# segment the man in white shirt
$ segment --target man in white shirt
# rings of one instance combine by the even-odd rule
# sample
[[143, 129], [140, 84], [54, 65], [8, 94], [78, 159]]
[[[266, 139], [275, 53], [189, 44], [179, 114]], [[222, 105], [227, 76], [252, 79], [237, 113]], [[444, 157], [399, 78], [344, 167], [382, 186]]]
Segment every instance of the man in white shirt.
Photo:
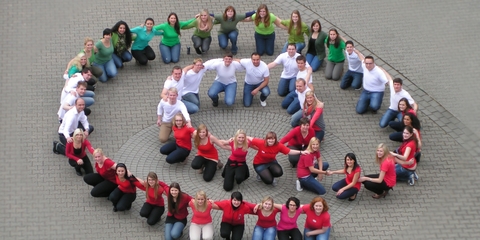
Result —
[[167, 101], [167, 93], [170, 88], [176, 88], [178, 92], [178, 100], [181, 100], [182, 93], [184, 86], [184, 75], [185, 75], [180, 66], [174, 66], [172, 70], [172, 72], [170, 76], [168, 76], [164, 83], [164, 86], [161, 94], [161, 98], [165, 101]]
[[85, 102], [82, 98], [78, 98], [75, 102], [75, 107], [67, 111], [60, 126], [58, 130], [59, 138], [61, 144], [54, 140], [54, 153], [60, 153], [65, 154], [65, 146], [67, 142], [72, 142], [73, 140], [72, 136], [75, 129], [80, 128], [84, 131], [85, 136], [88, 137], [94, 130], [93, 126], [89, 125], [87, 118], [84, 113]]
[[182, 101], [185, 105], [189, 114], [193, 114], [199, 111], [200, 103], [199, 94], [199, 86], [207, 69], [204, 66], [202, 58], [198, 58], [193, 60], [193, 64], [185, 67], [183, 71], [185, 75], [184, 80], [184, 87], [182, 92], [183, 96], [182, 97]]
[[382, 129], [389, 125], [389, 122], [395, 120], [396, 117], [400, 122], [403, 117], [402, 113], [398, 111], [398, 103], [402, 98], [406, 98], [413, 109], [416, 113], [418, 107], [414, 100], [408, 92], [402, 88], [403, 84], [402, 79], [398, 78], [392, 79], [391, 75], [382, 68], [382, 69], [386, 75], [389, 82], [390, 92], [390, 105], [386, 112], [382, 116], [379, 124]]
[[[84, 68], [81, 73], [77, 73], [73, 75], [67, 80], [66, 81], [63, 89], [62, 90], [60, 102], [61, 104], [63, 100], [69, 93], [74, 93], [77, 86], [78, 82], [83, 81], [87, 82], [91, 79], [92, 75], [90, 69], [86, 68]], [[93, 91], [88, 90], [84, 93], [84, 97], [89, 97], [93, 98], [95, 95]]]
[[57, 113], [60, 122], [60, 124], [66, 112], [71, 109], [75, 107], [75, 101], [79, 98], [81, 97], [85, 102], [85, 106], [84, 111], [86, 116], [87, 116], [91, 113], [90, 109], [86, 108], [88, 107], [94, 103], [94, 99], [90, 97], [84, 97], [84, 93], [85, 93], [87, 87], [87, 83], [84, 81], [80, 81], [77, 85], [76, 90], [73, 94], [71, 93], [66, 96], [63, 100], [61, 104]]
[[[298, 90], [297, 83], [298, 85], [297, 81], [295, 85], [296, 89], [296, 90], [289, 93], [284, 99], [281, 104], [282, 108], [286, 109], [288, 114], [293, 114], [297, 112], [301, 108], [303, 108], [303, 102], [299, 102], [298, 97]], [[297, 76], [296, 74], [296, 79], [304, 79], [306, 82], [307, 90], [311, 90], [314, 91], [313, 80], [312, 75], [308, 73], [308, 68], [306, 67], [306, 63], [307, 63], [306, 59], [303, 55], [299, 55], [296, 59], [298, 71]]]
[[260, 92], [260, 102], [261, 106], [265, 107], [267, 105], [266, 102], [267, 97], [270, 95], [270, 90], [268, 85], [269, 81], [269, 71], [268, 67], [266, 63], [260, 60], [260, 56], [257, 52], [253, 52], [250, 59], [236, 59], [246, 70], [244, 87], [243, 96], [243, 105], [246, 107], [250, 107], [252, 103], [253, 98], [256, 94]]
[[216, 70], [217, 74], [215, 79], [212, 85], [208, 91], [208, 95], [212, 100], [212, 105], [216, 108], [218, 105], [218, 94], [221, 92], [225, 92], [224, 101], [227, 106], [231, 106], [235, 103], [236, 93], [237, 87], [236, 72], [243, 70], [242, 65], [238, 62], [233, 62], [233, 54], [226, 54], [223, 59], [223, 61], [219, 59], [214, 59], [207, 61], [204, 65], [207, 70]]
[[191, 127], [190, 118], [187, 110], [184, 103], [178, 100], [178, 90], [174, 87], [167, 90], [167, 101], [161, 99], [157, 107], [157, 125], [160, 127], [159, 132], [159, 139], [161, 143], [166, 143], [172, 131], [172, 121], [175, 115], [179, 112], [181, 112], [185, 118], [187, 122], [187, 126]]
[[356, 106], [356, 111], [358, 114], [362, 114], [366, 112], [370, 108], [374, 114], [376, 113], [381, 106], [383, 98], [385, 88], [385, 84], [389, 82], [385, 74], [380, 67], [377, 67], [374, 62], [374, 59], [371, 55], [364, 58], [360, 54], [359, 56], [362, 61], [363, 75], [363, 91], [362, 91]]
[[347, 72], [343, 76], [340, 85], [340, 89], [346, 89], [350, 86], [356, 90], [360, 90], [362, 85], [363, 78], [363, 74], [362, 61], [359, 56], [362, 55], [359, 51], [355, 51], [354, 44], [351, 40], [346, 42], [346, 51], [345, 51], [348, 61], [349, 68]]
[[[272, 62], [268, 64], [269, 70], [276, 66], [280, 64], [284, 67], [280, 78], [277, 90], [278, 94], [283, 97], [289, 93], [295, 91], [295, 84], [296, 76], [298, 72], [298, 68], [297, 66], [296, 59], [300, 54], [296, 52], [296, 45], [293, 43], [288, 45], [287, 52], [281, 54]], [[307, 62], [307, 66], [310, 76], [312, 72], [311, 67], [310, 67]]]
[[299, 77], [296, 81], [296, 88], [295, 92], [297, 96], [297, 98], [298, 110], [294, 113], [293, 114], [291, 118], [291, 126], [293, 127], [297, 126], [300, 119], [302, 118], [305, 99], [305, 95], [310, 89], [307, 84], [305, 80]]

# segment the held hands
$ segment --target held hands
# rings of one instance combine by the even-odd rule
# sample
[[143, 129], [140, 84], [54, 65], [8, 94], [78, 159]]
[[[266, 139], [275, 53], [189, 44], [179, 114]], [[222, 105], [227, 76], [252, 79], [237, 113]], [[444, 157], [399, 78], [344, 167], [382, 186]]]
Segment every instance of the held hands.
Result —
[[77, 162], [78, 165], [83, 165], [83, 163], [84, 163], [82, 159], [79, 159]]
[[326, 174], [328, 176], [330, 176], [334, 173], [332, 171], [328, 170], [327, 169]]
[[368, 180], [368, 177], [363, 176], [359, 178], [358, 181], [359, 182], [361, 183]]

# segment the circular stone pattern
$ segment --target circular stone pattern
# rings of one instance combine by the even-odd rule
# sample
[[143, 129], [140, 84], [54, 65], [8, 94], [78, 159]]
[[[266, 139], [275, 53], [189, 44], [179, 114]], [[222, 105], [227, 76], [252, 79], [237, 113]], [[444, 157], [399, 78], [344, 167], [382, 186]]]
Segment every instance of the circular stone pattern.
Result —
[[[160, 180], [168, 184], [172, 182], [179, 182], [181, 190], [192, 196], [199, 190], [205, 191], [208, 198], [216, 200], [229, 199], [231, 194], [223, 189], [223, 179], [221, 175], [221, 170], [217, 170], [214, 179], [210, 182], [205, 182], [200, 174], [190, 166], [192, 160], [197, 153], [194, 147], [185, 165], [180, 163], [171, 165], [166, 163], [164, 155], [160, 154], [159, 150], [162, 145], [158, 139], [158, 126], [152, 125], [133, 136], [124, 144], [116, 155], [115, 161], [125, 163], [130, 171], [140, 178], [145, 179], [148, 172], [153, 171], [157, 173]], [[269, 130], [276, 133], [279, 139], [291, 130], [289, 116], [272, 113], [238, 109], [214, 109], [200, 112], [192, 116], [192, 124], [195, 128], [202, 123], [206, 125], [210, 133], [220, 139], [230, 139], [238, 129], [244, 129], [248, 136], [263, 138]], [[291, 168], [286, 155], [281, 154], [277, 155], [277, 159], [284, 171], [284, 175], [277, 179], [279, 184], [275, 187], [256, 181], [256, 175], [252, 163], [256, 150], [249, 149], [247, 160], [251, 177], [239, 185], [235, 184], [233, 191], [240, 191], [246, 201], [257, 203], [265, 196], [271, 196], [278, 203], [284, 204], [287, 199], [292, 196], [299, 198], [302, 204], [308, 204], [316, 195], [305, 190], [300, 192], [296, 191], [296, 169]], [[321, 153], [323, 161], [327, 161], [330, 165], [329, 169], [334, 170], [342, 169], [345, 154], [352, 151], [347, 145], [327, 130], [324, 141], [321, 145]], [[328, 192], [323, 196], [329, 205], [332, 224], [346, 216], [359, 201], [350, 202], [336, 199], [335, 194], [331, 189], [332, 184], [344, 177], [344, 175], [332, 175], [324, 178], [321, 182]], [[132, 210], [133, 214], [139, 217], [138, 213], [145, 200], [145, 193], [139, 190]], [[257, 220], [256, 217], [246, 217], [245, 233], [250, 235]], [[221, 162], [226, 163], [231, 152], [218, 148]], [[212, 215], [215, 225], [219, 224], [222, 212], [213, 210]], [[303, 214], [299, 219], [298, 225], [302, 228], [305, 220]], [[157, 226], [163, 225], [165, 213]]]

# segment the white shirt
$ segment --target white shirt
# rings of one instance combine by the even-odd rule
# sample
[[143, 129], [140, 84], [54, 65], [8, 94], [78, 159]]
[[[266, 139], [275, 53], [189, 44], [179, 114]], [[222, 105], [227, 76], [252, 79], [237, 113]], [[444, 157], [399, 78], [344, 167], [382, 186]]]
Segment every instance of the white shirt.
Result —
[[415, 102], [411, 96], [407, 91], [402, 88], [400, 92], [395, 92], [393, 85], [393, 81], [389, 81], [390, 91], [390, 104], [389, 108], [393, 110], [398, 111], [398, 104], [401, 98], [406, 98], [410, 104], [411, 105], [413, 105]]
[[62, 90], [60, 102], [61, 104], [63, 100], [72, 90], [75, 91], [79, 81], [85, 81], [83, 77], [80, 73], [75, 73], [71, 78], [67, 80], [67, 84]]
[[244, 67], [246, 71], [245, 78], [245, 83], [249, 84], [250, 85], [256, 85], [262, 83], [266, 77], [269, 77], [269, 70], [267, 65], [265, 62], [261, 61], [258, 67], [254, 66], [251, 59], [240, 59], [240, 64]]
[[63, 108], [67, 103], [69, 106], [73, 106], [75, 105], [75, 101], [80, 97], [78, 93], [76, 92], [75, 91], [75, 95], [69, 94], [63, 99], [59, 109], [57, 113], [57, 114], [59, 117], [59, 119], [63, 119], [66, 112], [68, 112]]
[[351, 55], [346, 50], [345, 52], [345, 56], [346, 55], [348, 60], [349, 70], [352, 71], [356, 72], [363, 73], [362, 62], [354, 50]]
[[376, 66], [370, 71], [366, 68], [366, 66], [362, 61], [363, 75], [363, 89], [372, 92], [384, 92], [385, 88], [385, 84], [389, 81], [388, 80], [385, 74], [380, 68]]
[[180, 100], [183, 92], [184, 84], [184, 78], [185, 74], [182, 73], [182, 75], [179, 81], [174, 80], [172, 75], [171, 80], [167, 79], [164, 84], [164, 89], [168, 89], [167, 90], [173, 87], [175, 87], [176, 88], [178, 92], [178, 96], [177, 99]]
[[306, 96], [305, 96], [308, 91], [311, 90], [307, 85], [306, 90], [301, 93], [296, 90], [295, 90], [297, 94], [299, 102], [301, 109], [304, 109], [304, 104]]
[[206, 62], [205, 61], [204, 67], [208, 70], [216, 70], [217, 74], [215, 80], [223, 84], [227, 85], [232, 83], [237, 82], [235, 72], [243, 70], [241, 64], [235, 61], [231, 61], [233, 62], [227, 67], [224, 63], [223, 59], [214, 59]]
[[197, 73], [194, 72], [193, 69], [189, 70], [185, 75], [184, 80], [184, 87], [182, 91], [182, 96], [187, 94], [189, 93], [193, 93], [197, 94], [199, 91], [199, 86], [207, 69], [203, 68]]
[[281, 74], [281, 78], [284, 78], [289, 79], [293, 78], [297, 75], [298, 71], [297, 63], [296, 62], [296, 58], [300, 55], [299, 53], [295, 53], [294, 57], [290, 57], [287, 52], [281, 54], [273, 61], [277, 64], [282, 64], [284, 68]]
[[179, 112], [181, 112], [187, 121], [191, 121], [187, 110], [185, 105], [182, 101], [178, 100], [177, 100], [175, 104], [171, 104], [167, 101], [160, 100], [160, 101], [157, 107], [157, 114], [158, 116], [162, 116], [162, 122], [171, 122], [176, 114]]
[[305, 79], [308, 73], [308, 69], [306, 69], [302, 71], [299, 70], [296, 76], [297, 79], [301, 78], [305, 80], [308, 85], [308, 83], [312, 84], [313, 82], [312, 74], [311, 73], [309, 80]]
[[78, 112], [76, 107], [73, 107], [73, 108], [66, 112], [63, 119], [58, 131], [59, 134], [64, 134], [65, 138], [69, 138], [70, 137], [70, 133], [73, 133], [78, 127], [78, 121], [79, 123], [80, 121], [87, 132], [89, 128], [89, 124], [87, 118], [84, 113], [84, 111], [80, 112], [81, 113]]

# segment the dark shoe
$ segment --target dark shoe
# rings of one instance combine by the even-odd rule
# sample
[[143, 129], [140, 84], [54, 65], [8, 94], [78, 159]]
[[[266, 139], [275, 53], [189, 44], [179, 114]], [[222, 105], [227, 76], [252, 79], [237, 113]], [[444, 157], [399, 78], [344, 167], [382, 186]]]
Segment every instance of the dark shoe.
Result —
[[77, 170], [76, 173], [77, 176], [82, 176], [82, 174], [81, 170]]
[[126, 210], [130, 210], [132, 206], [130, 204], [126, 209]]
[[57, 150], [57, 146], [59, 142], [57, 141], [53, 141], [53, 152], [56, 154], [60, 154]]
[[382, 194], [378, 195], [379, 194], [375, 194], [371, 197], [375, 199], [385, 198], [385, 197], [388, 193], [388, 191], [384, 191]]
[[218, 101], [213, 101], [212, 104], [213, 107], [218, 107], [219, 103], [218, 105]]
[[117, 212], [118, 211], [116, 207], [113, 207], [113, 212]]
[[354, 201], [356, 198], [357, 194], [355, 194], [355, 195], [349, 198], [348, 201]]
[[201, 48], [195, 48], [196, 53], [199, 55], [203, 54], [201, 53], [203, 52], [199, 49]]

